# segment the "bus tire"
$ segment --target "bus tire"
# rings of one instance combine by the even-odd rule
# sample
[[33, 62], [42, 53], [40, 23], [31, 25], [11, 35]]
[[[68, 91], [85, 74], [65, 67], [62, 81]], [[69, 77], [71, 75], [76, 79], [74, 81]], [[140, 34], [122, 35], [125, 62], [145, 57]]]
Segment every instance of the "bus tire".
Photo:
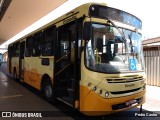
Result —
[[44, 98], [48, 101], [52, 103], [56, 102], [55, 101], [54, 94], [51, 82], [49, 78], [45, 80], [43, 84], [43, 90], [42, 90]]

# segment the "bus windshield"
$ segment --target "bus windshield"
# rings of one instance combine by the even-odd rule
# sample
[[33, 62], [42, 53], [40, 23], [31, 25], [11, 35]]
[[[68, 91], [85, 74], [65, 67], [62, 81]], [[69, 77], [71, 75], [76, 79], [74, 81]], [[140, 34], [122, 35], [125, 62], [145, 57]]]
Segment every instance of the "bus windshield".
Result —
[[[137, 33], [137, 32], [126, 29], [119, 28], [119, 30], [113, 26], [109, 25], [100, 24], [96, 23], [92, 23], [92, 36], [91, 40], [89, 40], [86, 46], [85, 55], [85, 63], [87, 68], [94, 71], [108, 73], [112, 73], [129, 72], [133, 72], [140, 71], [144, 70], [144, 63], [142, 47], [141, 38], [141, 34]], [[121, 33], [120, 35], [120, 30], [123, 34], [124, 32], [124, 36], [123, 38]], [[124, 39], [125, 36], [125, 41]]]

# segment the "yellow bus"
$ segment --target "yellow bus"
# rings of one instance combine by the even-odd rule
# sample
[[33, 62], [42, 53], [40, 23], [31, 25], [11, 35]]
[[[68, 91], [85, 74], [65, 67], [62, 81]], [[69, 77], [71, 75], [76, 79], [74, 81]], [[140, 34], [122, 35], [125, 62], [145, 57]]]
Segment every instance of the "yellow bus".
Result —
[[129, 109], [137, 106], [141, 106], [145, 101], [145, 73], [142, 45], [142, 34], [141, 36], [142, 23], [140, 19], [124, 11], [109, 7], [103, 4], [88, 3], [78, 7], [64, 15], [18, 40], [10, 44], [8, 48], [8, 69], [11, 74], [13, 74], [14, 78], [19, 80], [41, 91], [48, 101], [55, 102], [55, 100], [59, 100], [78, 110], [84, 114], [89, 116], [104, 115]]

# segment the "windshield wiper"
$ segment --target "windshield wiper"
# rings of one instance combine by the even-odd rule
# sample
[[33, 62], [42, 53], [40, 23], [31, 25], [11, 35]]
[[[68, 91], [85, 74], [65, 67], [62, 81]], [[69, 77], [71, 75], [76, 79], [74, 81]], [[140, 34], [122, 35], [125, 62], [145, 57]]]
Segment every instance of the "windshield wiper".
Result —
[[127, 41], [125, 37], [124, 32], [121, 32], [117, 25], [113, 24], [115, 23], [113, 22], [109, 19], [107, 17], [108, 22], [112, 24], [118, 31], [121, 35], [122, 36], [125, 47], [125, 53], [126, 55], [127, 43], [126, 45]]
[[124, 34], [121, 32], [117, 25], [113, 24], [115, 23], [113, 22], [109, 19], [108, 18], [108, 22], [112, 24], [118, 31], [121, 35], [123, 39], [125, 44], [126, 44], [127, 41]]

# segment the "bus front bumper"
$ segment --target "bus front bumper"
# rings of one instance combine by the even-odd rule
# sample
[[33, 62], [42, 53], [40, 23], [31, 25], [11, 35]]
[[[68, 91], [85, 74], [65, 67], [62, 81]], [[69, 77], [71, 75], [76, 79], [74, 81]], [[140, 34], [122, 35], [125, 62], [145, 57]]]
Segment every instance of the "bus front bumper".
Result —
[[125, 110], [133, 108], [137, 106], [138, 106], [142, 105], [145, 101], [145, 90], [141, 92], [135, 94], [122, 97], [112, 98], [104, 98], [95, 93], [87, 88], [88, 87], [82, 86], [80, 88], [80, 111], [84, 114], [90, 116], [106, 115], [109, 114]]

